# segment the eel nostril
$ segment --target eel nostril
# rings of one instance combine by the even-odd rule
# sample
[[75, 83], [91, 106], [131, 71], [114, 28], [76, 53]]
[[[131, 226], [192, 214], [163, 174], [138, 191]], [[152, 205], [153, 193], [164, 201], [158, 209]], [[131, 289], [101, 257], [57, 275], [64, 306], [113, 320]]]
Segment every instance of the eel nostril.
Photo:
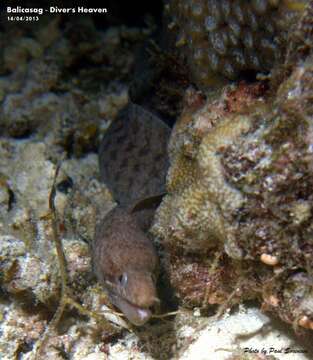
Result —
[[119, 283], [120, 281], [121, 286], [125, 286], [127, 284], [128, 278], [127, 273], [124, 273], [120, 275], [118, 279]]

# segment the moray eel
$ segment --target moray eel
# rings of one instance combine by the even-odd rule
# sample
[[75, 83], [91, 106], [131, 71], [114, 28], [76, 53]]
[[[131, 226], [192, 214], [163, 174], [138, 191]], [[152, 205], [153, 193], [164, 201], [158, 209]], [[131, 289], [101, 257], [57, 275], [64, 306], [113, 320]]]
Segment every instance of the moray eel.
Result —
[[168, 167], [167, 148], [170, 132], [170, 128], [158, 118], [139, 106], [131, 104], [124, 110], [112, 124], [102, 139], [99, 152], [99, 163], [101, 179], [110, 189], [119, 205], [112, 210], [97, 224], [94, 239], [92, 243], [92, 257], [93, 269], [99, 280], [104, 286], [112, 303], [122, 311], [129, 321], [135, 325], [142, 325], [148, 321], [152, 314], [153, 306], [159, 301], [157, 297], [156, 284], [158, 269], [158, 256], [147, 231], [150, 226], [156, 206], [165, 190], [165, 179]]

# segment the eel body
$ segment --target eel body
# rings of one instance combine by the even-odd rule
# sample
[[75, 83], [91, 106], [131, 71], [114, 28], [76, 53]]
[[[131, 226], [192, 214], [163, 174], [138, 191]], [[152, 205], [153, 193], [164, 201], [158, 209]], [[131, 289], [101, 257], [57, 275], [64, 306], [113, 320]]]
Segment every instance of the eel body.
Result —
[[156, 289], [156, 282], [158, 270], [158, 257], [152, 242], [147, 232], [152, 220], [157, 201], [165, 191], [165, 180], [168, 167], [167, 148], [170, 132], [170, 128], [159, 119], [139, 106], [132, 104], [124, 109], [110, 127], [103, 137], [99, 152], [99, 163], [101, 180], [108, 185], [119, 205], [107, 214], [96, 226], [95, 237], [92, 244], [92, 260], [94, 270], [99, 280], [105, 287], [112, 303], [122, 311], [129, 321], [136, 325], [141, 325], [148, 321], [151, 316], [153, 307], [158, 301]]

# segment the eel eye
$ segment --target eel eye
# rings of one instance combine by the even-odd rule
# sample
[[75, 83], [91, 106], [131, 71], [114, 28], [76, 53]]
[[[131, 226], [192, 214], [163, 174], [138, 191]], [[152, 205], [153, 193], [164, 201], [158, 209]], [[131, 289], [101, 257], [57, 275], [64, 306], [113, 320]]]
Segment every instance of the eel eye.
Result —
[[124, 274], [120, 275], [118, 279], [120, 283], [120, 285], [124, 287], [127, 283], [128, 279], [127, 273], [122, 273]]

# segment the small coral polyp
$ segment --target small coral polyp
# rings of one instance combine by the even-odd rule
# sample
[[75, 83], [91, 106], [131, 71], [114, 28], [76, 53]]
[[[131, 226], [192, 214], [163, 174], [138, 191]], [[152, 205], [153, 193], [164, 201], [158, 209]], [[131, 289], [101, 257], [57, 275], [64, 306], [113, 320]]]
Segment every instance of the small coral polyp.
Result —
[[280, 60], [285, 51], [288, 33], [302, 12], [306, 1], [266, 0], [254, 0], [250, 1], [234, 0], [190, 0], [186, 1], [172, 0], [168, 6], [171, 22], [169, 27], [177, 34], [176, 43], [177, 51], [185, 57], [189, 66], [195, 82], [203, 86], [208, 85], [215, 82], [218, 74], [229, 79], [235, 79], [242, 75], [249, 75], [261, 72], [268, 72], [276, 62]]

